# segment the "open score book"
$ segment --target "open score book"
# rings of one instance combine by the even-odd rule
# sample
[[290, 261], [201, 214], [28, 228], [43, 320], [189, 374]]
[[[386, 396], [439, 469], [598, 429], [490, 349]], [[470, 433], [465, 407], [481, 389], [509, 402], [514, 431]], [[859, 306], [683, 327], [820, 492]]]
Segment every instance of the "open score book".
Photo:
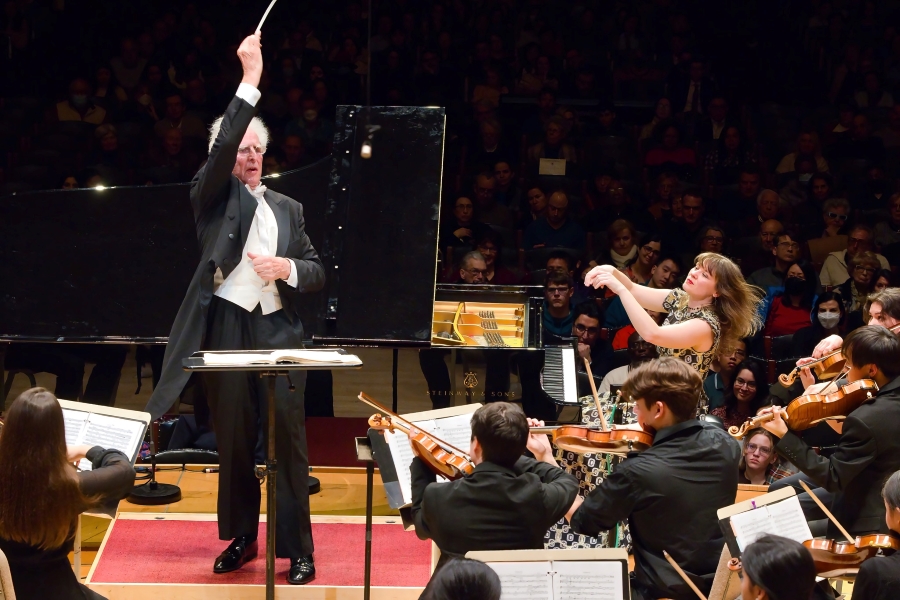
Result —
[[[118, 450], [127, 455], [133, 465], [136, 459], [151, 419], [149, 413], [120, 409], [77, 402], [59, 400], [63, 412], [66, 442], [68, 445], [83, 444]], [[91, 470], [91, 462], [83, 458], [77, 466], [82, 470]]]
[[332, 351], [294, 349], [285, 349], [262, 352], [224, 353], [207, 352], [203, 353], [203, 360], [205, 365], [214, 366], [272, 365], [279, 363], [314, 364], [331, 364], [343, 366], [350, 366], [362, 364], [358, 356]]

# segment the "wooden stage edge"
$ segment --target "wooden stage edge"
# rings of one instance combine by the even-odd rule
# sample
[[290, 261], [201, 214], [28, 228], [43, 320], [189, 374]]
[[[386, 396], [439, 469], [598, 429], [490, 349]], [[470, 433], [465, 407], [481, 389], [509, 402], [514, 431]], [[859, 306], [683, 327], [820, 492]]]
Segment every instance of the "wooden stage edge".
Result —
[[[124, 599], [133, 600], [157, 600], [161, 598], [176, 598], [180, 600], [257, 600], [265, 596], [265, 585], [157, 583], [92, 583], [95, 568], [100, 561], [112, 528], [111, 526], [105, 536], [84, 583], [90, 589], [112, 600]], [[301, 586], [285, 584], [276, 584], [275, 598], [281, 600], [362, 600], [364, 586], [337, 586], [317, 585], [313, 583]], [[373, 600], [417, 600], [422, 593], [423, 587], [402, 587], [372, 586], [369, 597]], [[120, 513], [116, 520], [175, 520], [216, 521], [216, 514], [128, 513]], [[312, 515], [312, 523], [365, 523], [365, 517], [318, 515]], [[372, 524], [391, 524], [399, 522], [397, 517], [374, 516]], [[265, 515], [261, 515], [261, 521], [265, 522]]]

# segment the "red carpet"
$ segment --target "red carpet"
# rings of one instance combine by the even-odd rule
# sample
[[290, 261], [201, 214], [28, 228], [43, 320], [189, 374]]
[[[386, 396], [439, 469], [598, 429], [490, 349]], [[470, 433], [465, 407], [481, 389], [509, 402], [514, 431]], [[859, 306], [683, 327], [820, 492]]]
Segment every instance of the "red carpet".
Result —
[[[226, 547], [227, 543], [219, 540], [216, 521], [156, 521], [119, 519], [115, 524], [96, 567], [92, 581], [96, 583], [129, 583], [252, 584], [265, 585], [265, 524], [261, 524], [259, 532], [259, 556], [234, 573], [216, 575], [211, 571], [214, 558]], [[425, 587], [429, 578], [431, 543], [418, 539], [413, 531], [405, 532], [400, 525], [374, 524], [373, 529], [372, 556], [372, 586]], [[317, 575], [312, 585], [347, 586], [362, 586], [364, 582], [365, 525], [361, 524], [330, 524], [313, 524]], [[276, 584], [283, 584], [288, 570], [288, 560], [276, 561]]]
[[355, 467], [364, 467], [366, 464], [357, 460], [354, 440], [355, 437], [365, 437], [368, 430], [368, 418], [336, 417], [309, 417], [306, 421], [306, 427], [309, 458], [309, 464], [314, 466]]

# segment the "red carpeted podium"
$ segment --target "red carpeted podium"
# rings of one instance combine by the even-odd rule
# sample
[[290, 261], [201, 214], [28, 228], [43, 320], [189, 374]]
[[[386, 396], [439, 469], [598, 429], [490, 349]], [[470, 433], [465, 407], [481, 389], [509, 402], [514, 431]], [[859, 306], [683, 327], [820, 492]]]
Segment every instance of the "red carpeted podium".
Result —
[[[217, 575], [212, 572], [212, 561], [225, 545], [218, 537], [215, 515], [179, 514], [126, 513], [119, 516], [109, 529], [86, 580], [87, 586], [110, 599], [147, 600], [162, 598], [190, 598], [194, 600], [239, 600], [263, 597], [265, 584], [265, 522], [260, 525], [259, 557], [233, 573]], [[276, 597], [284, 599], [355, 600], [362, 598], [365, 532], [364, 518], [356, 517], [314, 517], [313, 530], [317, 576], [313, 583], [303, 586], [290, 586], [285, 581], [288, 565], [287, 559], [276, 561]], [[419, 540], [413, 531], [404, 531], [397, 518], [381, 518], [374, 526], [373, 537], [372, 598], [376, 600], [415, 600], [429, 580], [431, 568], [431, 542]]]

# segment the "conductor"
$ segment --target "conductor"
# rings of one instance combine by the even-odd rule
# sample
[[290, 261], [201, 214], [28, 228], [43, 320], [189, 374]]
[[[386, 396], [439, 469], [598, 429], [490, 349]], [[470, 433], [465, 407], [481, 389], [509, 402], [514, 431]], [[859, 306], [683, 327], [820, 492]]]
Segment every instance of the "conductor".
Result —
[[[175, 402], [188, 382], [189, 374], [182, 370], [182, 359], [199, 350], [283, 349], [302, 347], [303, 327], [299, 317], [300, 293], [318, 291], [324, 286], [324, 268], [306, 233], [301, 203], [272, 191], [260, 183], [263, 156], [268, 142], [268, 130], [255, 113], [261, 94], [258, 88], [263, 67], [259, 33], [246, 37], [236, 52], [243, 68], [242, 80], [224, 115], [211, 124], [209, 159], [192, 180], [190, 195], [202, 256], [172, 328], [164, 359], [162, 377], [146, 408], [157, 419]], [[220, 463], [218, 498], [218, 523], [220, 539], [232, 541], [214, 562], [214, 573], [227, 573], [256, 557], [261, 493], [254, 458], [260, 432], [267, 432], [266, 389], [260, 378], [250, 373], [206, 372], [200, 380], [216, 432]], [[304, 416], [305, 372], [292, 373], [295, 390], [279, 377], [276, 390], [276, 450], [280, 470], [277, 490], [276, 557], [291, 559], [288, 583], [305, 584], [315, 577], [308, 488], [308, 460]]]

